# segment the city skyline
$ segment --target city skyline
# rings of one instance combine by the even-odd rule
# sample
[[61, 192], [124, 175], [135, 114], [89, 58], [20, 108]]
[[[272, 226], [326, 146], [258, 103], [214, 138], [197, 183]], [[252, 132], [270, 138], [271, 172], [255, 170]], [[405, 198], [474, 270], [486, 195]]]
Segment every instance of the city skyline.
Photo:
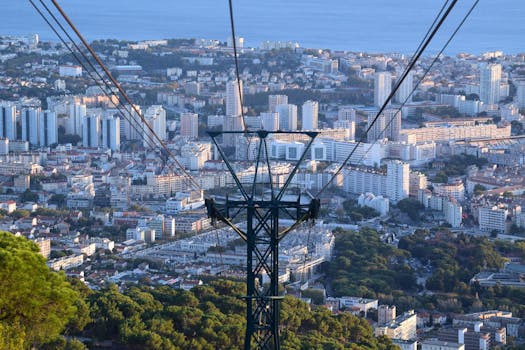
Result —
[[[453, 40], [468, 52], [487, 47], [486, 42], [469, 39], [469, 27], [481, 18], [497, 20], [502, 8], [485, 5], [465, 17], [466, 2], [445, 2], [438, 26], [443, 31], [425, 38], [413, 58], [401, 51], [376, 53], [374, 49], [419, 42], [419, 25], [429, 20], [441, 4], [423, 1], [407, 9], [407, 1], [371, 0], [380, 6], [373, 11], [359, 1], [343, 10], [341, 0], [318, 3], [307, 0], [300, 9], [293, 0], [260, 12], [259, 22], [244, 13], [258, 5], [239, 0], [231, 14], [224, 14], [204, 0], [191, 5], [216, 21], [206, 22], [189, 15], [195, 25], [183, 29], [207, 31], [230, 16], [231, 33], [167, 39], [161, 35], [170, 7], [155, 18], [158, 26], [141, 26], [164, 2], [143, 11], [139, 0], [116, 4], [71, 8], [74, 0], [65, 7], [71, 21], [56, 2], [51, 7], [68, 24], [65, 28], [47, 23], [58, 32], [72, 33], [78, 23], [80, 43], [70, 46], [68, 34], [58, 45], [37, 34], [3, 35], [0, 28], [0, 252], [0, 292], [0, 348], [89, 348], [101, 342], [115, 348], [174, 349], [251, 349], [328, 348], [427, 350], [462, 350], [517, 349], [525, 340], [525, 140], [525, 53], [508, 53], [501, 33], [487, 25], [500, 37], [499, 48], [432, 57], [463, 15], [467, 23]], [[317, 12], [298, 42], [275, 39], [284, 15], [287, 26], [309, 18], [314, 8]], [[114, 39], [90, 42], [93, 27], [83, 27], [95, 10], [105, 14], [95, 19], [115, 26]], [[382, 43], [405, 26], [404, 40], [391, 40], [370, 50], [338, 50], [336, 45], [354, 42]], [[115, 14], [127, 14], [127, 21], [150, 39], [126, 41]], [[374, 19], [374, 32], [362, 26], [354, 37], [338, 27], [343, 21], [353, 25]], [[254, 29], [267, 14], [272, 14], [273, 35], [264, 26], [256, 29], [262, 40], [246, 31], [247, 22]], [[314, 32], [321, 46], [310, 48], [302, 41]], [[45, 8], [45, 0], [31, 3], [36, 10]], [[326, 16], [333, 16], [330, 27], [321, 25]], [[40, 11], [43, 20], [54, 17]], [[488, 40], [486, 30], [476, 34]]]

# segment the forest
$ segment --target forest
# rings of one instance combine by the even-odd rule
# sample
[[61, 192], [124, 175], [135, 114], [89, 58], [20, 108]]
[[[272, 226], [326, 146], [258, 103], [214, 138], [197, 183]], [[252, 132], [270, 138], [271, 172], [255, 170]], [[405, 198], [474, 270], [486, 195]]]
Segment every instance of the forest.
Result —
[[[400, 312], [410, 309], [445, 312], [465, 313], [493, 309], [509, 310], [517, 317], [525, 317], [525, 293], [524, 289], [502, 286], [483, 288], [475, 283], [470, 283], [471, 278], [482, 270], [497, 270], [503, 266], [507, 255], [525, 258], [525, 241], [513, 243], [498, 241], [493, 242], [486, 237], [477, 237], [454, 233], [446, 228], [431, 230], [418, 230], [412, 235], [401, 237], [397, 248], [380, 240], [380, 235], [374, 230], [365, 228], [358, 231], [336, 230], [335, 258], [325, 266], [326, 282], [335, 296], [349, 295], [376, 298], [383, 304], [395, 304]], [[409, 264], [417, 259], [429, 271], [425, 286], [416, 283], [418, 272]]]
[[[241, 349], [243, 345], [245, 322], [244, 318], [245, 302], [240, 297], [246, 293], [244, 284], [223, 279], [213, 280], [207, 285], [184, 291], [165, 286], [155, 287], [145, 285], [120, 288], [111, 284], [98, 291], [92, 291], [77, 279], [66, 279], [64, 272], [56, 273], [48, 269], [35, 244], [23, 238], [1, 231], [0, 236], [0, 330], [0, 350], [23, 349], [86, 349], [102, 344], [109, 345], [113, 349], [210, 349]], [[285, 297], [281, 307], [281, 335], [283, 348], [300, 350], [315, 349], [397, 349], [387, 338], [374, 338], [370, 325], [365, 320], [346, 313], [333, 316], [330, 311], [322, 307], [310, 308], [307, 304], [294, 297]]]

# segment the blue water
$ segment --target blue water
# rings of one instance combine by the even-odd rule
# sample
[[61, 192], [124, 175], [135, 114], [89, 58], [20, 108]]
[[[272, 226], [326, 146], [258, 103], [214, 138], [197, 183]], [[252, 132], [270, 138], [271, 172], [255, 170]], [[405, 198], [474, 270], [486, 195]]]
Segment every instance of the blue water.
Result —
[[[246, 45], [257, 46], [264, 40], [298, 41], [302, 47], [309, 47], [372, 52], [396, 52], [409, 53], [414, 50], [442, 5], [444, 1], [430, 0], [238, 0], [234, 2], [237, 35], [245, 37]], [[228, 0], [196, 0], [192, 1], [156, 0], [58, 0], [87, 39], [112, 38], [135, 40], [166, 38], [213, 38], [225, 41], [229, 34]], [[525, 32], [525, 0], [481, 0], [477, 8], [446, 52], [453, 54], [460, 52], [480, 53], [491, 50], [501, 50], [508, 53], [525, 52], [523, 36]], [[55, 36], [26, 0], [2, 0], [0, 4], [0, 35], [39, 33], [42, 39], [57, 41]], [[440, 34], [429, 48], [429, 52], [437, 52], [474, 0], [460, 0]]]

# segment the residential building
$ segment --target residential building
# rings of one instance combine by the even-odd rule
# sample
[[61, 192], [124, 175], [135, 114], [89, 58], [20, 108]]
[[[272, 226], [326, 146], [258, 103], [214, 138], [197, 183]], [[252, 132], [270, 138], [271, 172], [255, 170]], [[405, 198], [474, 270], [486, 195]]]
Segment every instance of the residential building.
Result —
[[516, 97], [515, 101], [517, 104], [519, 108], [525, 108], [525, 80], [517, 80], [513, 82], [516, 86]]
[[293, 131], [297, 130], [297, 106], [292, 104], [284, 104], [276, 106], [276, 110], [279, 114], [279, 126], [280, 130], [289, 131]]
[[416, 144], [417, 143], [448, 141], [467, 139], [486, 138], [508, 138], [511, 134], [511, 129], [510, 125], [501, 126], [501, 127], [495, 124], [478, 124], [476, 125], [449, 125], [424, 127], [420, 128], [404, 129], [400, 130], [400, 136], [399, 140], [404, 142]]
[[120, 134], [121, 130], [120, 123], [121, 119], [117, 116], [105, 116], [102, 121], [102, 147], [116, 151], [120, 151]]
[[21, 126], [22, 132], [21, 139], [28, 142], [34, 146], [39, 146], [39, 122], [40, 110], [36, 108], [26, 108], [21, 111]]
[[262, 129], [269, 131], [275, 131], [279, 130], [279, 113], [275, 112], [264, 112], [260, 114], [261, 125]]
[[51, 240], [48, 238], [38, 238], [34, 240], [34, 243], [38, 246], [40, 254], [45, 258], [49, 258], [51, 251]]
[[272, 112], [277, 112], [276, 107], [279, 105], [288, 104], [288, 96], [286, 95], [270, 95], [268, 96], [269, 102], [269, 111]]
[[387, 72], [377, 72], [374, 77], [374, 106], [381, 107], [387, 99], [391, 92], [392, 84], [392, 78], [391, 73]]
[[226, 83], [226, 116], [239, 116], [243, 114], [241, 109], [242, 103], [241, 104], [243, 86], [242, 81], [239, 82], [236, 80]]
[[401, 125], [401, 112], [395, 109], [386, 109], [377, 117], [379, 118], [375, 119], [377, 112], [375, 111], [369, 112], [368, 117], [368, 122], [367, 129], [369, 129], [367, 136], [367, 141], [371, 143], [379, 139], [387, 138], [391, 141], [398, 141], [400, 137]]
[[454, 228], [459, 228], [462, 224], [462, 206], [458, 203], [456, 199], [452, 198], [443, 202], [443, 214], [444, 212], [446, 222], [450, 224]]
[[378, 308], [378, 322], [379, 324], [388, 323], [392, 321], [396, 318], [396, 308], [393, 304], [392, 306], [388, 305], [380, 305]]
[[381, 216], [388, 214], [389, 210], [389, 199], [382, 196], [376, 196], [371, 193], [364, 193], [359, 196], [358, 201], [358, 206], [365, 206], [374, 209], [379, 212]]
[[348, 107], [340, 107], [338, 111], [338, 121], [350, 121], [355, 122], [356, 120], [356, 111], [354, 108]]
[[45, 111], [41, 111], [39, 119], [39, 139], [40, 145], [45, 147], [49, 146], [58, 142], [58, 133], [57, 118], [56, 113], [47, 110]]
[[318, 102], [309, 100], [304, 103], [302, 107], [302, 130], [316, 130], [318, 127], [318, 111], [319, 107]]
[[410, 340], [415, 339], [417, 335], [416, 331], [417, 325], [417, 317], [413, 310], [411, 310], [399, 316], [389, 322], [383, 323], [379, 323], [374, 330], [375, 336], [386, 336], [392, 339]]
[[425, 340], [421, 342], [421, 350], [465, 350], [465, 345], [463, 344], [452, 342], [448, 342], [435, 339], [430, 339], [432, 340]]
[[391, 160], [387, 162], [387, 187], [387, 195], [392, 202], [396, 203], [403, 199], [408, 197], [409, 193], [409, 180], [410, 168], [409, 164], [398, 160]]
[[452, 197], [458, 201], [464, 201], [465, 189], [463, 182], [461, 180], [457, 180], [450, 183], [433, 183], [433, 192], [437, 195], [448, 197]]
[[[414, 77], [413, 71], [409, 71], [403, 82], [400, 86], [396, 93], [395, 98], [396, 96], [396, 101], [401, 104], [408, 103], [412, 102], [413, 80], [413, 75]], [[401, 76], [402, 72], [399, 72], [398, 76], [398, 80]]]
[[[167, 137], [166, 120], [166, 111], [162, 106], [158, 105], [153, 105], [147, 109], [144, 117], [146, 122], [151, 128], [161, 141], [165, 141]], [[143, 132], [143, 141], [144, 147], [149, 148], [154, 148], [160, 144], [158, 139], [152, 133], [147, 127], [144, 127]]]
[[500, 64], [482, 64], [480, 67], [480, 100], [488, 105], [492, 105], [497, 104], [500, 100], [500, 88], [502, 68]]
[[181, 113], [181, 118], [180, 135], [187, 138], [196, 139], [198, 138], [198, 125], [199, 127], [198, 118], [198, 114], [194, 113]]
[[0, 138], [6, 138], [12, 140], [16, 140], [16, 105], [6, 102], [2, 102], [0, 105]]
[[87, 114], [87, 109], [85, 104], [74, 103], [69, 106], [69, 111], [68, 122], [66, 126], [66, 134], [72, 134], [80, 136], [83, 136], [82, 129], [84, 119]]
[[82, 265], [84, 261], [84, 255], [82, 254], [77, 255], [73, 254], [73, 255], [68, 256], [51, 260], [48, 261], [47, 264], [50, 268], [56, 271], [65, 270], [67, 270], [71, 268], [77, 267]]
[[426, 189], [428, 185], [427, 178], [425, 174], [415, 171], [411, 171], [409, 177], [409, 196], [412, 197], [417, 197], [418, 195], [418, 191], [421, 189]]
[[489, 233], [493, 231], [500, 233], [507, 233], [507, 225], [508, 209], [504, 207], [492, 206], [490, 207], [483, 207], [479, 208], [479, 215], [478, 217], [479, 227], [482, 232]]
[[99, 148], [100, 128], [100, 116], [96, 115], [90, 115], [83, 118], [82, 133], [82, 143], [83, 147], [90, 148]]

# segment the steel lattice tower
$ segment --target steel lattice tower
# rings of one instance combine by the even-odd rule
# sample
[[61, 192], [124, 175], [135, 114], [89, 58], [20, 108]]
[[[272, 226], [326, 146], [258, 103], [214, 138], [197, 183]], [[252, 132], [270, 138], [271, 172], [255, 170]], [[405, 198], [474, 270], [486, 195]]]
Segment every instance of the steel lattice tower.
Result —
[[[282, 297], [279, 293], [279, 243], [284, 236], [306, 220], [316, 218], [319, 207], [319, 200], [313, 199], [308, 203], [302, 204], [300, 194], [296, 194], [292, 200], [285, 194], [318, 133], [314, 132], [289, 132], [279, 131], [271, 132], [259, 130], [253, 131], [208, 132], [232, 176], [238, 192], [236, 200], [226, 199], [225, 203], [217, 203], [212, 199], [206, 199], [208, 214], [212, 219], [222, 221], [235, 230], [246, 243], [247, 254], [246, 269], [247, 294], [245, 298], [247, 306], [246, 317], [245, 349], [267, 349], [280, 350], [279, 331], [279, 303]], [[269, 134], [298, 134], [308, 137], [308, 144], [284, 184], [274, 183], [268, 153], [267, 138]], [[255, 174], [253, 181], [242, 183], [216, 138], [225, 134], [235, 134], [233, 136], [250, 138], [250, 143], [256, 141]], [[279, 227], [279, 218], [292, 219], [294, 223], [286, 228]], [[232, 222], [237, 218], [246, 225], [237, 225]], [[266, 275], [270, 284], [263, 284], [263, 279]], [[240, 226], [245, 227], [244, 231]]]

